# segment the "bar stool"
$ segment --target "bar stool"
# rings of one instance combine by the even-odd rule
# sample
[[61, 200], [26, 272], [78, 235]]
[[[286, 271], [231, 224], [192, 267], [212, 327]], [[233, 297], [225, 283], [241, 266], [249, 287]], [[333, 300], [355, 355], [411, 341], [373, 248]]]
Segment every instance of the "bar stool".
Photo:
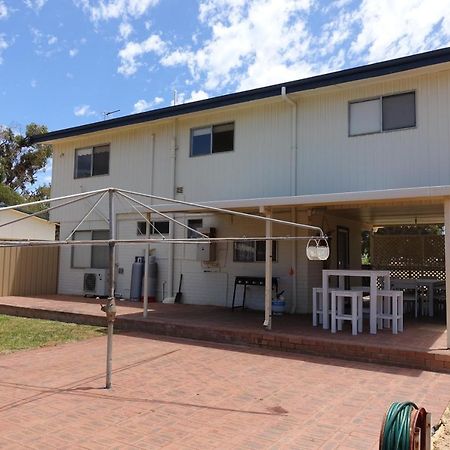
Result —
[[[323, 323], [323, 288], [313, 288], [313, 296], [312, 300], [313, 304], [313, 326], [316, 326]], [[328, 314], [329, 315], [331, 310], [329, 308]]]
[[383, 329], [383, 320], [390, 321], [392, 322], [392, 333], [397, 335], [398, 331], [403, 332], [403, 291], [391, 290], [378, 290], [377, 305], [377, 313], [378, 329]]
[[[331, 290], [331, 332], [336, 334], [336, 323], [338, 331], [342, 330], [342, 321], [347, 320], [352, 322], [352, 335], [357, 335], [358, 332], [362, 332], [363, 328], [362, 299], [363, 295], [362, 291], [348, 290]], [[351, 298], [351, 310], [350, 314], [345, 314], [344, 309], [344, 298]]]

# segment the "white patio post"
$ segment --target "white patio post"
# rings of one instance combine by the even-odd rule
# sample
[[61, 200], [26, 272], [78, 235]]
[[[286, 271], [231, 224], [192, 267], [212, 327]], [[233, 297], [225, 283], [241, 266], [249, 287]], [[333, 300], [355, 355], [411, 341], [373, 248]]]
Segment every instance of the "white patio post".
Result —
[[445, 261], [446, 283], [446, 315], [447, 337], [447, 348], [450, 348], [450, 199], [446, 199], [444, 202], [444, 215], [445, 237]]
[[[267, 330], [271, 330], [272, 318], [272, 262], [273, 258], [272, 251], [272, 240], [266, 238], [272, 237], [272, 221], [266, 221], [265, 226], [266, 241], [265, 254], [265, 315], [264, 326]], [[272, 213], [271, 209], [266, 207], [262, 209], [267, 218], [272, 218]]]
[[[144, 256], [144, 272], [143, 295], [143, 316], [145, 319], [148, 315], [148, 277], [149, 267], [150, 249], [150, 245], [147, 243], [145, 247]], [[146, 239], [149, 239], [150, 235], [150, 224], [146, 222]], [[150, 212], [146, 215], [150, 223], [151, 218]]]

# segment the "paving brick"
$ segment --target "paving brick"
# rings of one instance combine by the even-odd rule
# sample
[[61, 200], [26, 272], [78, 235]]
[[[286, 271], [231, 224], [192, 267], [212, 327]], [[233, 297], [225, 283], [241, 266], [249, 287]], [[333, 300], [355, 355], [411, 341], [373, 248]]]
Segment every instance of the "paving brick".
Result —
[[0, 382], [0, 422], [2, 426], [1, 448], [163, 449], [307, 449], [376, 448], [378, 431], [385, 412], [393, 400], [413, 400], [433, 413], [433, 422], [437, 423], [450, 397], [450, 375], [417, 370], [241, 347], [169, 338], [157, 338], [137, 333], [122, 333], [114, 336], [113, 390], [103, 390], [106, 338], [101, 337], [81, 342], [4, 355], [0, 355], [2, 374]]

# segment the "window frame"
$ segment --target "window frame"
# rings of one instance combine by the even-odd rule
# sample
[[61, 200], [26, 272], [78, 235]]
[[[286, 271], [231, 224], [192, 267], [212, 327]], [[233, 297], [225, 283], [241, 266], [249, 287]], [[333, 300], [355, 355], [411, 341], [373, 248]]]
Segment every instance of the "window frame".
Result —
[[[188, 218], [186, 222], [187, 226], [196, 230], [200, 229], [204, 227], [203, 222], [203, 218]], [[187, 235], [187, 239], [196, 239], [201, 238], [201, 235], [195, 233], [188, 229], [186, 229]], [[192, 223], [193, 222], [197, 222], [201, 225], [196, 228], [195, 227]]]
[[[137, 221], [136, 228], [136, 235], [139, 236], [146, 236], [148, 223], [145, 221]], [[164, 235], [168, 235], [170, 230], [170, 221], [168, 220], [153, 220], [155, 221], [150, 221], [153, 225], [154, 227], [156, 223], [167, 223], [169, 228], [167, 232], [163, 232], [159, 231], [159, 233], [152, 227], [150, 229], [150, 235], [157, 235], [161, 234]], [[145, 233], [141, 233], [139, 229], [139, 224], [145, 224]]]
[[[70, 265], [71, 269], [100, 269], [100, 267], [93, 267], [92, 263], [93, 261], [93, 250], [95, 246], [91, 245], [90, 247], [86, 246], [79, 246], [82, 248], [89, 247], [89, 254], [90, 262], [88, 267], [80, 266], [74, 266], [74, 252], [77, 246], [71, 246], [71, 263]], [[90, 233], [90, 240], [94, 241], [93, 236], [94, 232], [106, 232], [110, 233], [108, 229], [96, 229], [92, 230], [77, 230], [73, 235], [72, 240], [75, 240], [76, 233], [80, 232], [85, 233]], [[106, 269], [109, 267], [103, 267], [101, 269]], [[108, 247], [105, 244], [104, 247]]]
[[[261, 240], [255, 239], [257, 240], [245, 241], [238, 241], [240, 240], [233, 241], [233, 263], [264, 263], [265, 261], [265, 245], [264, 248], [264, 259], [258, 260], [256, 259], [257, 253], [257, 242], [266, 244], [266, 240]], [[253, 260], [249, 261], [245, 261], [236, 259], [236, 245], [240, 243], [253, 243]], [[278, 262], [278, 256], [279, 250], [278, 241], [272, 239], [272, 262], [274, 263]]]
[[[398, 92], [390, 94], [374, 96], [356, 100], [352, 100], [348, 102], [347, 114], [348, 122], [348, 137], [353, 138], [353, 137], [364, 136], [387, 133], [410, 129], [417, 129], [417, 92], [414, 88], [414, 90], [410, 90]], [[389, 129], [388, 130], [384, 129], [383, 118], [383, 98], [399, 96], [407, 94], [414, 94], [414, 125], [399, 128]], [[361, 103], [374, 100], [379, 100], [380, 104], [380, 131], [360, 133], [356, 134], [351, 134], [351, 105], [354, 104]]]
[[[74, 153], [74, 179], [81, 179], [94, 177], [109, 176], [110, 174], [110, 165], [111, 147], [111, 143], [101, 143], [103, 144], [98, 144], [90, 146], [75, 148]], [[97, 148], [105, 147], [108, 146], [108, 169], [107, 173], [103, 174], [93, 174], [94, 170], [94, 164], [93, 166], [94, 156], [94, 150]], [[84, 150], [90, 150], [90, 175], [84, 176], [77, 176], [78, 167], [78, 163], [77, 152]]]
[[[228, 121], [226, 122], [216, 123], [203, 126], [195, 127], [190, 129], [190, 146], [189, 157], [193, 157], [195, 158], [205, 156], [209, 156], [215, 154], [229, 153], [235, 151], [235, 136], [236, 126], [235, 121]], [[214, 127], [226, 126], [224, 125], [233, 125], [233, 145], [231, 150], [227, 150], [218, 152], [213, 152], [214, 140]], [[210, 141], [210, 148], [208, 153], [195, 155], [193, 152], [193, 146], [194, 132], [198, 130], [202, 130], [203, 129], [209, 129], [211, 138]]]

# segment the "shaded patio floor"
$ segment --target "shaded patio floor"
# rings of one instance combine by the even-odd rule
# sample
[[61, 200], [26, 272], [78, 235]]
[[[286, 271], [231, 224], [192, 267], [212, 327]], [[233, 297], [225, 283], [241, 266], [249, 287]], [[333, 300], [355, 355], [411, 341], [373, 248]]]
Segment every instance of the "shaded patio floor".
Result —
[[[343, 331], [333, 334], [328, 330], [311, 326], [311, 315], [287, 315], [274, 317], [272, 331], [265, 331], [262, 326], [264, 313], [250, 310], [231, 310], [227, 308], [194, 305], [150, 303], [147, 319], [142, 318], [142, 304], [118, 301], [116, 329], [147, 332], [152, 334], [216, 342], [238, 344], [309, 354], [417, 368], [435, 371], [450, 372], [450, 352], [447, 348], [446, 328], [443, 321], [426, 319], [406, 319], [404, 332], [393, 336], [389, 329], [380, 331], [375, 336], [368, 333], [368, 321], [365, 321], [363, 334], [352, 337], [349, 325]], [[25, 297], [0, 297], [0, 313], [98, 325], [105, 325], [105, 317], [99, 305], [103, 301], [81, 297], [57, 296]]]

